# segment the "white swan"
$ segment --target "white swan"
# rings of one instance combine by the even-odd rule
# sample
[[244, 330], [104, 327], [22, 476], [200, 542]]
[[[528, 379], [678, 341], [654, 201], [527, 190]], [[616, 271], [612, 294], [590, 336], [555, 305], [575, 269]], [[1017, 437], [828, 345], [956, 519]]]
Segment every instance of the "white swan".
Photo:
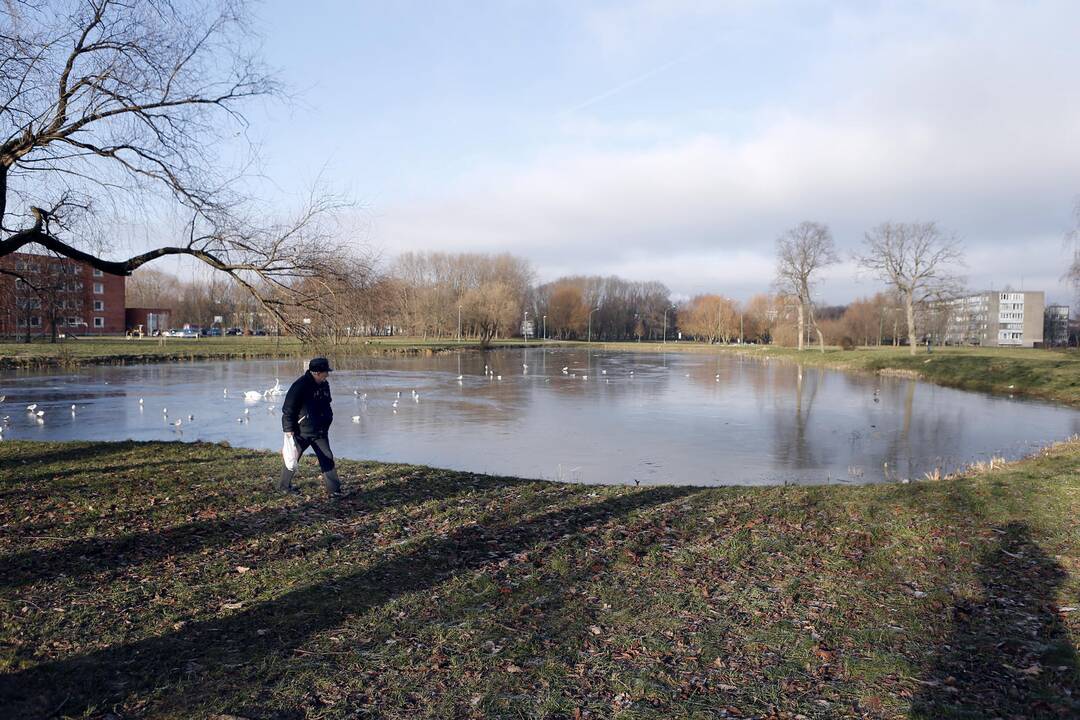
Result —
[[256, 402], [263, 398], [263, 394], [256, 390], [249, 390], [244, 393], [244, 397], [245, 401]]
[[266, 392], [270, 395], [279, 395], [284, 393], [283, 387], [281, 384], [279, 379], [275, 377], [275, 385]]

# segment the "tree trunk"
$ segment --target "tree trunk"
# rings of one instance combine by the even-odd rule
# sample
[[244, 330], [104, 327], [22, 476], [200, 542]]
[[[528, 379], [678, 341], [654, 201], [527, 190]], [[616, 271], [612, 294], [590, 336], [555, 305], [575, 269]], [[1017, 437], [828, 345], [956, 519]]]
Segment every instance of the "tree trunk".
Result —
[[819, 347], [821, 352], [824, 353], [824, 347], [823, 334], [817, 324], [813, 309], [812, 303], [808, 302], [807, 303], [808, 318], [811, 326], [815, 331], [819, 340]]
[[800, 300], [798, 307], [798, 339], [797, 348], [800, 352], [804, 349], [805, 326], [805, 308], [803, 302]]
[[910, 292], [905, 295], [905, 307], [907, 320], [909, 343], [909, 354], [915, 355], [917, 342], [915, 323], [915, 317], [913, 297]]

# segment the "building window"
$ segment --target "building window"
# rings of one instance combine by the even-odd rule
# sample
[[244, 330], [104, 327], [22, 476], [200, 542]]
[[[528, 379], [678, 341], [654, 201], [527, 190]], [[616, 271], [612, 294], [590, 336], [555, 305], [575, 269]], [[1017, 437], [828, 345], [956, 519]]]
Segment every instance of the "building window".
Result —
[[38, 316], [30, 316], [30, 327], [41, 327], [41, 318]]
[[103, 283], [93, 283], [93, 294], [104, 294], [104, 288]]
[[104, 306], [104, 302], [101, 300], [95, 300], [94, 303], [94, 308], [93, 306], [94, 311], [104, 311], [105, 307]]
[[100, 270], [95, 268], [93, 271], [93, 277], [103, 277], [103, 271]]
[[75, 326], [79, 323], [78, 318], [70, 316], [66, 318], [66, 324], [69, 326]]
[[94, 328], [103, 328], [105, 324], [103, 317], [94, 317]]

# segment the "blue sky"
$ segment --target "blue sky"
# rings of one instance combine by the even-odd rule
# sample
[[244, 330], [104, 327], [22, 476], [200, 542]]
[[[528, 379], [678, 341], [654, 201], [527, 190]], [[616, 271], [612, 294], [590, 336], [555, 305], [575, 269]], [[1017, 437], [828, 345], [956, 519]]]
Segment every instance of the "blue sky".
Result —
[[[1071, 254], [1061, 241], [1080, 190], [1080, 97], [1078, 93], [1080, 2], [771, 2], [682, 0], [611, 2], [269, 2], [255, 6], [265, 55], [294, 93], [294, 101], [250, 113], [252, 138], [261, 145], [265, 173], [285, 199], [299, 197], [316, 180], [347, 193], [358, 205], [347, 226], [352, 236], [390, 258], [404, 250], [511, 252], [531, 259], [543, 281], [568, 272], [663, 280], [679, 295], [716, 291], [742, 299], [769, 288], [774, 238], [804, 218], [829, 223], [842, 250], [856, 248], [864, 230], [882, 221], [934, 220], [964, 240], [970, 286], [1046, 289], [1052, 301], [1070, 299], [1059, 278]], [[819, 287], [824, 302], [844, 302], [880, 288], [846, 262], [830, 271]]]

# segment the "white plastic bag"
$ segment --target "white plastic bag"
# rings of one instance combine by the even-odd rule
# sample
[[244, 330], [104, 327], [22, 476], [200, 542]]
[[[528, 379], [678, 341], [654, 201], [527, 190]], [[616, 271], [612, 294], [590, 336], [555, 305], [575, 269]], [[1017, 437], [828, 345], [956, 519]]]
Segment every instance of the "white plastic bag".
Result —
[[290, 472], [296, 470], [301, 453], [300, 449], [292, 434], [285, 432], [282, 450], [282, 455], [285, 466]]

